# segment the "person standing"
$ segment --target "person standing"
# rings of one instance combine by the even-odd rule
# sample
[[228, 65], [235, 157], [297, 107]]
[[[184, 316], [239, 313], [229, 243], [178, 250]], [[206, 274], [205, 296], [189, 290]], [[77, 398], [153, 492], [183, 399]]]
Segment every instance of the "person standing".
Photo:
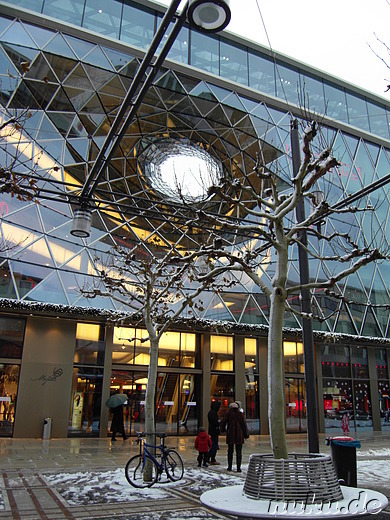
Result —
[[211, 438], [211, 447], [208, 456], [210, 465], [217, 465], [221, 464], [216, 460], [216, 455], [219, 448], [219, 421], [218, 412], [222, 403], [214, 400], [211, 404], [210, 410], [208, 413], [208, 432]]
[[114, 408], [111, 408], [112, 414], [111, 430], [112, 436], [111, 440], [116, 442], [116, 434], [118, 433], [122, 434], [123, 440], [126, 440], [127, 438], [124, 427], [123, 405], [119, 405]]
[[227, 470], [231, 471], [232, 469], [234, 446], [236, 451], [236, 458], [237, 472], [241, 472], [242, 452], [242, 447], [245, 439], [249, 438], [248, 430], [244, 414], [240, 412], [238, 404], [235, 401], [229, 404], [229, 409], [220, 422], [220, 432], [223, 433], [226, 431], [226, 442], [228, 446], [228, 454], [227, 452], [228, 465]]
[[198, 451], [198, 458], [197, 456], [198, 467], [201, 467], [203, 461], [203, 466], [206, 467], [208, 466], [207, 462], [208, 458], [208, 453], [211, 446], [211, 438], [207, 433], [204, 427], [200, 427], [199, 432], [195, 440], [195, 447]]

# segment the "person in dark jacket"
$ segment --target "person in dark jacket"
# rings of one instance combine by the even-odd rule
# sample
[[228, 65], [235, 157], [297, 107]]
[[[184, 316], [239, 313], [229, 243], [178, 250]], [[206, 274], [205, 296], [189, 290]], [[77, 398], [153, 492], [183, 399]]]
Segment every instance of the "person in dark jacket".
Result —
[[244, 439], [250, 438], [244, 414], [239, 409], [238, 404], [234, 402], [230, 403], [228, 412], [225, 414], [220, 423], [220, 432], [223, 433], [226, 431], [226, 442], [228, 446], [228, 452], [227, 456], [228, 460], [228, 465], [227, 470], [231, 471], [232, 469], [234, 446], [236, 450], [236, 456], [237, 472], [241, 472], [242, 452], [242, 446], [244, 443]]
[[204, 428], [200, 426], [199, 432], [195, 440], [195, 447], [199, 452], [197, 457], [198, 467], [201, 467], [203, 461], [203, 466], [206, 467], [208, 466], [207, 462], [208, 458], [208, 453], [211, 446], [211, 439]]
[[219, 465], [220, 463], [216, 461], [216, 455], [219, 448], [219, 421], [218, 412], [220, 408], [221, 404], [217, 401], [213, 401], [211, 404], [210, 410], [208, 413], [208, 432], [211, 438], [211, 447], [208, 456], [210, 465]]
[[119, 405], [114, 408], [111, 408], [112, 413], [112, 417], [111, 428], [112, 436], [111, 440], [116, 442], [116, 434], [118, 433], [122, 434], [123, 440], [126, 440], [127, 438], [124, 427], [123, 405]]

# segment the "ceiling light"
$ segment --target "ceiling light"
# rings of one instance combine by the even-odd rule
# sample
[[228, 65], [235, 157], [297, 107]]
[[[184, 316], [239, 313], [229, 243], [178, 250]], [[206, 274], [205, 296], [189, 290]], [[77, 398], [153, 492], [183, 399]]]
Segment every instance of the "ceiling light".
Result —
[[230, 0], [190, 0], [188, 11], [188, 19], [190, 24], [196, 28], [204, 32], [218, 32], [224, 29], [229, 24], [231, 17], [231, 12], [229, 6]]

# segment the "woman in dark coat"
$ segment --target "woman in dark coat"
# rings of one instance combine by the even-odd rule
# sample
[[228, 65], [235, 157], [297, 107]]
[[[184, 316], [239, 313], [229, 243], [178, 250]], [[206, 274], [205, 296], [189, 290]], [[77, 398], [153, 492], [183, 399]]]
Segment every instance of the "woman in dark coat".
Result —
[[114, 408], [111, 408], [112, 414], [111, 430], [112, 434], [112, 441], [116, 441], [116, 434], [118, 433], [122, 434], [123, 440], [126, 440], [127, 438], [124, 427], [123, 406], [124, 405], [120, 405]]
[[244, 414], [239, 409], [238, 404], [234, 402], [230, 403], [228, 412], [225, 414], [220, 423], [220, 432], [223, 433], [226, 431], [226, 442], [228, 446], [228, 452], [227, 456], [228, 460], [228, 465], [227, 470], [231, 472], [232, 468], [234, 445], [236, 450], [236, 456], [237, 472], [241, 472], [242, 450], [242, 446], [244, 443], [244, 439], [250, 438]]
[[216, 455], [219, 448], [219, 441], [218, 443], [219, 435], [219, 421], [218, 412], [220, 408], [221, 404], [217, 401], [213, 401], [211, 404], [210, 410], [208, 413], [208, 434], [210, 435], [212, 444], [208, 455], [209, 459], [209, 463], [213, 465], [219, 465], [219, 462], [216, 461]]

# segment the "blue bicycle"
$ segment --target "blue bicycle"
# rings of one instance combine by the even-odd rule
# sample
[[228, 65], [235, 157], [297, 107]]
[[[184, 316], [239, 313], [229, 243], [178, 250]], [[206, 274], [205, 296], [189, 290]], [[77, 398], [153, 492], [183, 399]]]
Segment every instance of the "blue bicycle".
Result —
[[166, 433], [153, 433], [154, 436], [160, 438], [160, 445], [152, 445], [146, 443], [146, 433], [140, 432], [137, 437], [137, 441], [140, 447], [139, 454], [131, 458], [127, 463], [125, 469], [125, 475], [128, 482], [133, 486], [137, 488], [145, 488], [153, 486], [161, 477], [164, 471], [171, 481], [178, 481], [183, 477], [184, 469], [183, 461], [178, 453], [173, 449], [166, 446], [164, 440], [166, 437]]

